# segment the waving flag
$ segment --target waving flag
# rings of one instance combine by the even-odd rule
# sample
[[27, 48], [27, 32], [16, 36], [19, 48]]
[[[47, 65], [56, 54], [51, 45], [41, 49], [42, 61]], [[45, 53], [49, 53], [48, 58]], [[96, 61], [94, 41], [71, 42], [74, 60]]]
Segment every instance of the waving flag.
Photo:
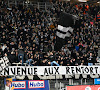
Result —
[[9, 66], [9, 61], [8, 57], [4, 56], [6, 57], [0, 58], [0, 73], [7, 67]]
[[55, 47], [55, 51], [59, 51], [62, 47], [62, 46], [66, 44], [67, 39], [65, 38], [69, 38], [72, 34], [73, 32], [76, 19], [77, 18], [73, 15], [63, 12], [62, 11], [59, 18], [58, 27], [58, 28], [56, 32], [56, 40]]

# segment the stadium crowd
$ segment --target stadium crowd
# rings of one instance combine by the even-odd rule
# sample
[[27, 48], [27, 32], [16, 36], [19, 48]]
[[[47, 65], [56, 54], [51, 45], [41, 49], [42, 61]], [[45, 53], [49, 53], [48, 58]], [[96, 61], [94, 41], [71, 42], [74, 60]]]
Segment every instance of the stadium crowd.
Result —
[[[100, 16], [100, 6], [86, 3], [72, 4], [69, 3], [71, 2], [61, 2], [55, 1], [57, 2], [52, 2], [53, 6], [53, 8], [49, 8], [46, 10], [40, 10], [36, 8], [28, 8], [24, 6], [20, 5], [16, 5], [18, 6], [13, 5], [9, 7], [7, 5], [5, 2], [0, 2], [0, 12], [1, 16], [0, 19], [1, 23], [0, 28], [0, 57], [3, 57], [4, 55], [8, 56], [9, 59], [11, 64], [15, 62], [16, 63], [20, 62], [23, 66], [23, 63], [27, 63], [27, 65], [36, 66], [51, 66], [55, 65], [60, 66], [89, 65], [92, 65], [97, 62], [98, 56], [98, 50], [100, 47], [100, 17], [97, 17], [98, 15]], [[61, 50], [57, 52], [54, 50], [54, 46], [56, 42], [56, 37], [57, 23], [60, 11], [64, 11], [71, 14], [77, 15], [80, 19], [75, 23], [77, 23], [75, 28], [73, 34], [69, 40], [68, 38], [66, 45], [63, 46]]]

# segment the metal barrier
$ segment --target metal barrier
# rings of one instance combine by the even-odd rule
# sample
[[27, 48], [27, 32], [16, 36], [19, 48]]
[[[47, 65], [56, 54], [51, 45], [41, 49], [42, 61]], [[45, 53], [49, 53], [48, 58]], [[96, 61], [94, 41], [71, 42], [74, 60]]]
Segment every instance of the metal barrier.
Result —
[[[12, 63], [12, 65], [18, 66], [23, 64], [19, 62], [20, 63]], [[27, 63], [22, 63], [26, 66]]]
[[16, 6], [18, 5], [22, 5], [27, 7], [31, 7], [31, 6], [36, 8], [37, 6], [38, 9], [47, 10], [48, 8], [52, 8], [53, 6], [53, 4], [49, 2], [41, 2], [31, 1], [27, 1], [19, 0], [21, 1], [17, 0], [8, 0], [7, 4], [8, 4], [9, 7], [13, 5], [17, 5]]
[[51, 80], [49, 81], [50, 85], [50, 90], [67, 90], [65, 89], [66, 85], [93, 85], [94, 84], [93, 80], [94, 81], [93, 79], [85, 79], [87, 80], [83, 79], [68, 79], [64, 80]]

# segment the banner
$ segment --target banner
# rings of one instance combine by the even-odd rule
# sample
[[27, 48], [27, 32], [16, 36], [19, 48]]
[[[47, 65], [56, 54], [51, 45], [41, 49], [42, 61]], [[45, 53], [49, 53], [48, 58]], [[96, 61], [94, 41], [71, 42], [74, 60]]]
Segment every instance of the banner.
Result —
[[[17, 81], [14, 79], [13, 78], [11, 82], [11, 79], [7, 78], [5, 81], [5, 90], [49, 90], [49, 81], [47, 80], [19, 80]], [[10, 83], [11, 84], [8, 83], [9, 81]]]
[[27, 66], [29, 67], [23, 66], [9, 66], [8, 68], [4, 68], [6, 69], [0, 72], [0, 76], [5, 75], [63, 75], [68, 74], [66, 75], [84, 74], [88, 75], [95, 74], [100, 74], [100, 66]]
[[98, 78], [94, 79], [94, 84], [100, 84], [100, 78], [96, 79]]
[[66, 90], [100, 90], [100, 85], [78, 85], [76, 86], [66, 86]]

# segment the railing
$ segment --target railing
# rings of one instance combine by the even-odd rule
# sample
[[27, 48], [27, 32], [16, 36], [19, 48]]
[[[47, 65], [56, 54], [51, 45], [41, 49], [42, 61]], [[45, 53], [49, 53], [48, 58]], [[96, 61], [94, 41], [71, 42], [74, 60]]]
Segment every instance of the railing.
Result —
[[67, 87], [65, 86], [68, 85], [93, 85], [94, 84], [93, 80], [94, 82], [94, 79], [88, 79], [90, 80], [86, 79], [81, 79], [83, 78], [79, 79], [74, 79], [60, 80], [51, 80], [49, 81], [50, 85], [50, 90], [67, 90], [63, 88]]
[[[12, 63], [12, 65], [18, 66], [23, 64], [19, 62], [20, 63]], [[100, 66], [100, 61], [99, 63], [94, 63], [96, 64], [92, 66]], [[26, 64], [28, 63], [23, 63], [24, 66], [28, 65]]]
[[[17, 66], [22, 65], [22, 63], [18, 62], [20, 63], [13, 63], [11, 64]], [[27, 63], [23, 63], [24, 66], [26, 66]]]
[[19, 0], [21, 1], [15, 0], [8, 0], [8, 2], [7, 3], [9, 7], [13, 5], [17, 5], [15, 6], [20, 5], [22, 5], [28, 7], [37, 7], [38, 9], [47, 10], [48, 8], [52, 8], [53, 6], [53, 4], [49, 2], [41, 2], [31, 1], [27, 1]]

